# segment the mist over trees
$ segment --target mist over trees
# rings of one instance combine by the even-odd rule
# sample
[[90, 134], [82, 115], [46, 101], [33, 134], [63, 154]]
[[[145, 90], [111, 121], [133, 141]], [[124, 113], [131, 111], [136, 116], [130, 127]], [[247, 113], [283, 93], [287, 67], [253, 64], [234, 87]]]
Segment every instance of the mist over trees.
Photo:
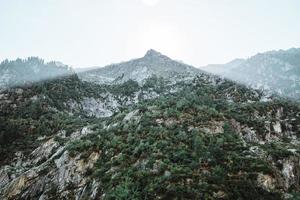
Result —
[[13, 86], [22, 85], [55, 78], [63, 76], [72, 75], [73, 71], [70, 67], [59, 62], [52, 61], [47, 63], [42, 59], [37, 57], [29, 57], [25, 59], [19, 59], [12, 61], [5, 60], [1, 62], [0, 67], [0, 87], [6, 87]]

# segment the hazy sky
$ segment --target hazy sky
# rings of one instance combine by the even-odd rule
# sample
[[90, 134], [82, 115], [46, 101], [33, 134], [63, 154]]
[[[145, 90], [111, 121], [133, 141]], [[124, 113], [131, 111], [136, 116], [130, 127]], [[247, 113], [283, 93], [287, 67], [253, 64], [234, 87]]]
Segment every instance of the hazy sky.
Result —
[[199, 67], [209, 63], [223, 63], [238, 57], [248, 57], [259, 52], [275, 49], [287, 49], [293, 47], [300, 47], [300, 0], [0, 0], [0, 60], [8, 59], [23, 58], [30, 56], [38, 56], [47, 60], [57, 60], [75, 67], [103, 66], [109, 64], [143, 56], [147, 49], [153, 48], [171, 57]]

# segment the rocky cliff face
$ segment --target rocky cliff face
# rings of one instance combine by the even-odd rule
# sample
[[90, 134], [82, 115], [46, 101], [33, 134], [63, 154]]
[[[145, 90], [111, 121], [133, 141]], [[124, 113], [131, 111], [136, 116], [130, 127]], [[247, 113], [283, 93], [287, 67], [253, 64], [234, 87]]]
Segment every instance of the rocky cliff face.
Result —
[[[88, 175], [91, 171], [95, 163], [100, 156], [100, 152], [90, 152], [86, 158], [79, 154], [75, 156], [71, 156], [64, 145], [60, 145], [53, 137], [45, 137], [43, 138], [39, 138], [41, 145], [37, 148], [33, 150], [30, 154], [25, 156], [22, 151], [16, 152], [13, 162], [8, 165], [3, 165], [0, 172], [1, 182], [1, 191], [2, 199], [51, 199], [55, 198], [68, 199], [81, 199], [89, 197], [94, 200], [97, 191], [98, 183], [90, 177]], [[67, 137], [63, 130], [56, 135], [63, 138], [70, 142], [90, 133], [89, 127], [83, 127], [82, 129], [75, 132]]]

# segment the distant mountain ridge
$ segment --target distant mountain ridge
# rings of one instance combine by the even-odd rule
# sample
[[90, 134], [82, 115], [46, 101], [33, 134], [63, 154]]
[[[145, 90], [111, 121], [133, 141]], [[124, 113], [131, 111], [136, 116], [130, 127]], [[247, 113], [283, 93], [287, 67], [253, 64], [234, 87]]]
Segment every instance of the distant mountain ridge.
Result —
[[295, 99], [300, 99], [300, 48], [293, 48], [288, 50], [270, 51], [264, 53], [260, 53], [247, 59], [238, 59], [233, 61], [226, 64], [216, 65], [209, 65], [202, 68], [202, 69], [211, 73], [217, 74], [236, 81], [249, 85], [254, 88], [259, 89], [267, 90], [279, 94], [279, 95]]
[[172, 59], [152, 49], [148, 50], [145, 56], [125, 62], [110, 65], [103, 67], [93, 67], [82, 70], [74, 70], [67, 66], [59, 62], [54, 62], [45, 63], [42, 59], [35, 57], [30, 57], [26, 59], [18, 59], [14, 61], [5, 60], [0, 65], [0, 89], [20, 85], [29, 84], [40, 81], [73, 74], [77, 73], [80, 79], [84, 81], [100, 84], [114, 84], [123, 83], [131, 79], [141, 84], [148, 78], [154, 75], [159, 77], [170, 78], [180, 75], [187, 77], [186, 75], [194, 75], [207, 72], [221, 76], [250, 86], [256, 89], [260, 89], [286, 97], [296, 99], [300, 99], [300, 48], [293, 48], [288, 50], [270, 51], [263, 53], [259, 53], [247, 59], [237, 59], [225, 64], [212, 64], [201, 68], [197, 68]]
[[0, 63], [0, 88], [4, 88], [8, 87], [21, 85], [28, 84], [41, 81], [74, 74], [74, 71], [69, 67], [59, 62], [54, 61], [46, 63], [41, 59], [37, 57], [30, 57], [26, 59], [17, 59], [14, 61], [10, 61], [6, 60]]
[[140, 83], [153, 75], [164, 77], [168, 77], [177, 74], [195, 74], [203, 72], [195, 67], [175, 61], [164, 55], [152, 49], [147, 51], [144, 57], [117, 64], [113, 64], [102, 68], [94, 69], [82, 73], [78, 73], [80, 78], [85, 81], [89, 81], [97, 83], [111, 83], [115, 81], [123, 82], [131, 79], [136, 81]]

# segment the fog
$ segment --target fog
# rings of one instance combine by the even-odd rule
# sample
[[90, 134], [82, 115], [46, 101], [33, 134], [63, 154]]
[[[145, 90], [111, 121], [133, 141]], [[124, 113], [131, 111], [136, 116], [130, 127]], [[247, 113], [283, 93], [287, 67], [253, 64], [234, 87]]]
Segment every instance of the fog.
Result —
[[298, 0], [272, 0], [267, 1], [253, 0], [236, 1], [232, 0], [127, 0], [91, 0], [87, 1], [79, 0], [46, 0], [42, 1], [30, 0], [25, 1], [17, 0], [4, 1], [0, 0], [0, 39], [1, 47], [0, 60], [8, 59], [25, 58], [31, 56], [38, 56], [48, 61], [57, 60], [77, 68], [82, 67], [102, 66], [112, 63], [143, 56], [147, 50], [151, 48], [171, 57], [196, 66], [201, 66], [214, 63], [224, 63], [236, 58], [246, 58], [260, 52], [276, 49], [285, 49], [300, 46], [300, 28], [299, 23], [300, 15], [299, 10], [300, 4]]

